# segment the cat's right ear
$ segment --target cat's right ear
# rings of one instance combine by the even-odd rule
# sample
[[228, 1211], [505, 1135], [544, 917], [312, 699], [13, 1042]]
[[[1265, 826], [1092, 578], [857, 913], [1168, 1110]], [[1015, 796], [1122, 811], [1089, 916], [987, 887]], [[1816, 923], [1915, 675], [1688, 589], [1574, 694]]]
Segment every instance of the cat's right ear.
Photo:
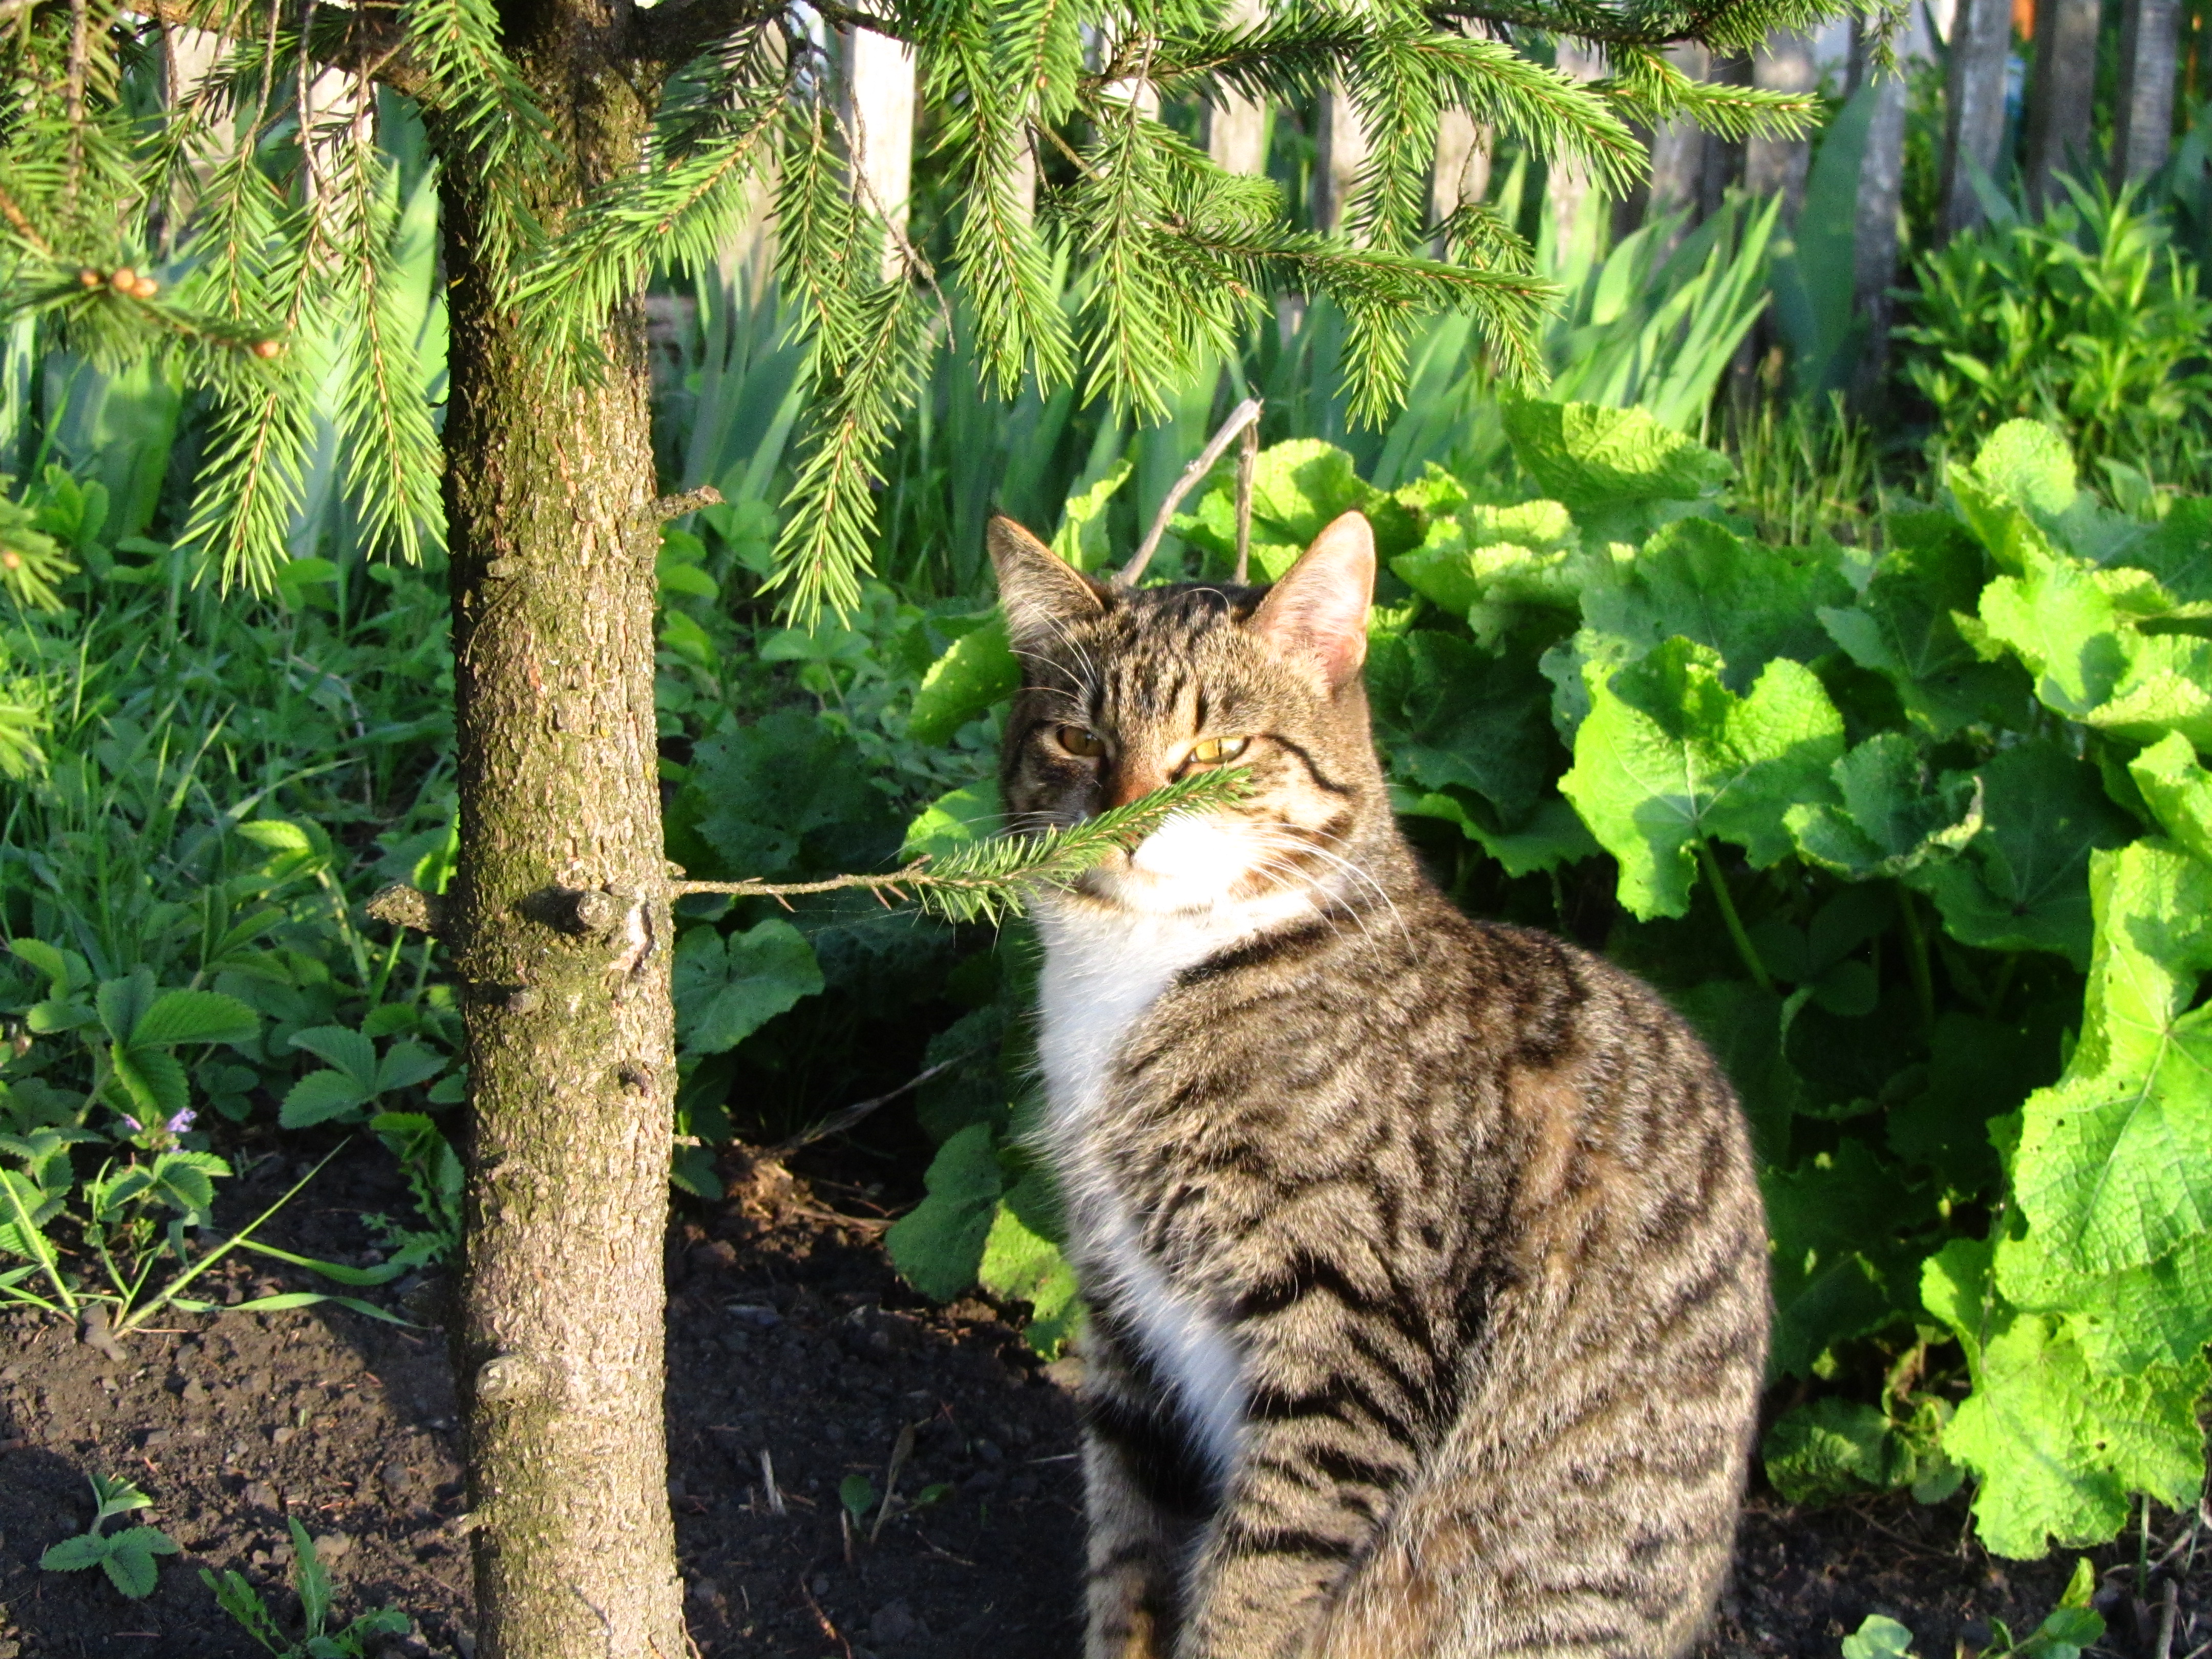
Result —
[[1018, 652], [1039, 650], [1060, 640], [1070, 626], [1103, 615], [1109, 594], [1103, 586], [1062, 561], [1033, 535], [1010, 519], [999, 515], [989, 521], [987, 540], [1013, 647]]

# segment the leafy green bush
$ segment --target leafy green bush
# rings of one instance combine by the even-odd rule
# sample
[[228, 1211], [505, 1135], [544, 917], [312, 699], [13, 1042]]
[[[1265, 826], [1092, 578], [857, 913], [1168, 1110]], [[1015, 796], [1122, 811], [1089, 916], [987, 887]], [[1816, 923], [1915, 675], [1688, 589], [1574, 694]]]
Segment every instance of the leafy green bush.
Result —
[[[1522, 403], [1504, 414], [1525, 483], [1519, 500], [1440, 473], [1387, 493], [1360, 481], [1342, 453], [1308, 441], [1266, 451], [1255, 483], [1254, 563], [1271, 575], [1334, 513], [1367, 510], [1389, 572], [1370, 625], [1370, 692], [1402, 817], [1465, 904], [1578, 933], [1656, 981], [1704, 1030], [1736, 1081], [1753, 1123], [1774, 1241], [1775, 1376], [1801, 1378], [1816, 1397], [1776, 1425], [1767, 1467], [1793, 1497], [1906, 1486], [1933, 1501], [1973, 1474], [1976, 1517], [1991, 1549], [2023, 1557], [2112, 1535], [2133, 1492], [2193, 1502], [2204, 1466], [2196, 1416], [2212, 1321], [2212, 1015], [2195, 1005], [2212, 950], [2212, 501], [2180, 500], [2160, 518], [2117, 514], [2083, 491], [2056, 434], [2015, 421], [1951, 471], [1942, 505], [1895, 505], [1879, 528], [1886, 550], [1765, 544], [1723, 507], [1727, 462], [1639, 412]], [[894, 1261], [932, 1296], [984, 1287], [1036, 1302], [1047, 1351], [1078, 1317], [1048, 1185], [1025, 1151], [1029, 946], [1012, 939], [969, 1013], [933, 1044], [920, 1118], [939, 1146], [925, 1200], [888, 1235]], [[915, 821], [910, 848], [955, 843], [994, 820], [990, 784], [977, 781]], [[1224, 487], [1177, 526], [1208, 571], [1233, 556], [1233, 512]], [[963, 673], [980, 714], [1001, 683], [969, 663]]]
[[2007, 214], [1984, 229], [1960, 234], [1915, 260], [1911, 322], [1896, 327], [1902, 376], [1929, 404], [1936, 422], [1936, 442], [1944, 453], [1964, 455], [2007, 419], [2026, 416], [2054, 425], [2086, 459], [2121, 463], [2154, 479], [2199, 489], [2212, 487], [2212, 366], [2205, 346], [2212, 324], [2212, 301], [2199, 294], [2197, 266], [2172, 246], [2164, 221], [2146, 210], [2135, 190], [2089, 189], [2067, 179], [2067, 195], [2039, 220]]

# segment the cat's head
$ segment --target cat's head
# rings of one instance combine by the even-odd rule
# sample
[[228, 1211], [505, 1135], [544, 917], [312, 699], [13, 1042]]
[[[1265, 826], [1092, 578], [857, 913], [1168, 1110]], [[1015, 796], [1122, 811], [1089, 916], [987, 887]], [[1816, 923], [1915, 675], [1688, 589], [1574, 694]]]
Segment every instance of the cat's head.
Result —
[[1387, 793], [1373, 750], [1361, 674], [1376, 562], [1372, 529], [1353, 512], [1331, 523], [1288, 573], [1269, 588], [1189, 582], [1144, 588], [1109, 586], [1074, 570], [1011, 520], [994, 520], [988, 538], [1012, 641], [1024, 677], [1006, 729], [1001, 769], [1002, 799], [1016, 828], [1062, 827], [1140, 797], [1194, 769], [1233, 764], [1245, 769], [1249, 792], [1235, 805], [1172, 817], [1130, 854], [1109, 859], [1083, 880], [1090, 896], [1138, 911], [1212, 911], [1285, 895], [1336, 893], [1360, 879], [1353, 866], [1370, 826], [1388, 818]]

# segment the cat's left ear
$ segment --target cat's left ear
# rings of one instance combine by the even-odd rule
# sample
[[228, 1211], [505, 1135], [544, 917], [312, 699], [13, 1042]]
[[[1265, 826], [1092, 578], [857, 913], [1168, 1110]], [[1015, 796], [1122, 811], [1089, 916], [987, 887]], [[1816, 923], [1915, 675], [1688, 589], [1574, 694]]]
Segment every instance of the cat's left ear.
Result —
[[1060, 559], [1042, 541], [1009, 518], [996, 515], [989, 522], [986, 538], [1012, 642], [1017, 650], [1040, 650], [1054, 641], [1071, 624], [1097, 617], [1105, 610], [1105, 592], [1099, 584]]
[[1347, 512], [1324, 528], [1308, 551], [1269, 589], [1247, 626], [1279, 656], [1320, 669], [1333, 691], [1355, 678], [1364, 662], [1376, 562], [1372, 528], [1362, 513]]

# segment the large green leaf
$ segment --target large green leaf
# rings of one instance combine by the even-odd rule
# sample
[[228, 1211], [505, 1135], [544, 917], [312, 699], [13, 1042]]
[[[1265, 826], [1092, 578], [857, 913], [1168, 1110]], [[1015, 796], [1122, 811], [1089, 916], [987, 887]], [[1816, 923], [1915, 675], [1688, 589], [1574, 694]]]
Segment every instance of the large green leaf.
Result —
[[2130, 765], [2129, 773], [2166, 835], [2194, 856], [2212, 865], [2212, 774], [2197, 762], [2195, 747], [2178, 732], [2142, 752]]
[[1944, 1435], [1944, 1449], [1980, 1477], [1972, 1510], [1984, 1545], [1997, 1553], [2024, 1559], [2041, 1557], [2053, 1540], [2064, 1547], [2103, 1542], [2125, 1522], [2136, 1491], [2176, 1509], [2195, 1504], [2203, 1474], [2203, 1435], [2196, 1421], [2195, 1405], [2211, 1377], [2201, 1357], [2121, 1376], [2096, 1375], [2061, 1316], [2021, 1311], [2006, 1301], [1991, 1281], [1988, 1243], [1954, 1239], [1925, 1264], [1920, 1291], [1925, 1308], [1951, 1328], [1966, 1350], [1974, 1387]]
[[1564, 757], [1548, 718], [1545, 684], [1525, 658], [1494, 654], [1461, 635], [1423, 629], [1377, 645], [1370, 673], [1370, 693], [1378, 732], [1392, 758], [1393, 771], [1430, 790], [1460, 786], [1486, 796], [1507, 822], [1517, 823], [1529, 814], [1549, 789]]
[[2027, 1229], [1997, 1248], [1998, 1279], [2007, 1297], [2027, 1306], [2112, 1314], [2122, 1302], [2134, 1306], [2133, 1319], [2085, 1328], [2081, 1337], [2096, 1357], [2116, 1364], [2152, 1354], [2190, 1354], [2212, 1338], [2212, 1008], [2192, 1008], [2201, 975], [2212, 968], [2212, 866], [2155, 842], [2097, 855], [2089, 876], [2098, 927], [2081, 1033], [2063, 1079], [2027, 1100], [2013, 1166], [2014, 1195]]
[[1815, 1154], [1791, 1170], [1768, 1170], [1762, 1178], [1772, 1245], [1771, 1282], [1775, 1309], [1770, 1365], [1772, 1373], [1811, 1376], [1814, 1364], [1835, 1344], [1882, 1328], [1911, 1312], [1911, 1264], [1917, 1258], [1905, 1243], [1910, 1236], [1935, 1219], [1933, 1196], [1875, 1158], [1863, 1140], [1847, 1136], [1835, 1152]]
[[1932, 1170], [1943, 1188], [1960, 1199], [1991, 1198], [2000, 1174], [1996, 1151], [1990, 1138], [1991, 1120], [2017, 1110], [2033, 1090], [2048, 1084], [2058, 1072], [2057, 1033], [2047, 1021], [2003, 1022], [1951, 1010], [1939, 1014], [1929, 1036], [1930, 1056], [1923, 1089], [1891, 1107], [1885, 1118], [1889, 1147], [1910, 1164]]
[[1577, 604], [1585, 568], [1576, 526], [1563, 503], [1540, 499], [1502, 507], [1472, 503], [1431, 526], [1421, 548], [1392, 560], [1391, 568], [1413, 589], [1444, 611], [1466, 619], [1475, 641], [1492, 649], [1525, 610], [1572, 611]]
[[888, 798], [870, 782], [872, 769], [853, 740], [801, 708], [774, 710], [753, 724], [719, 734], [698, 744], [685, 797], [694, 800], [697, 832], [733, 877], [772, 877], [795, 871], [878, 868], [896, 848], [899, 830]]
[[356, 1112], [372, 1099], [374, 1092], [343, 1072], [325, 1069], [313, 1072], [297, 1080], [288, 1091], [280, 1107], [279, 1124], [285, 1128], [302, 1128], [339, 1119]]
[[1741, 693], [1765, 664], [1780, 656], [1809, 663], [1832, 648], [1817, 615], [1822, 606], [1839, 606], [1853, 597], [1833, 550], [1778, 549], [1745, 540], [1714, 520], [1690, 518], [1655, 534], [1634, 557], [1613, 566], [1612, 580], [1590, 582], [1581, 595], [1584, 629], [1577, 641], [1589, 659], [1627, 660], [1672, 636], [1690, 639], [1720, 653], [1724, 683]]
[[922, 1293], [941, 1303], [961, 1296], [975, 1284], [994, 1223], [1004, 1181], [990, 1127], [978, 1123], [960, 1131], [941, 1146], [925, 1176], [927, 1194], [920, 1205], [886, 1231], [885, 1243], [894, 1266]]
[[1010, 696], [1020, 686], [1020, 668], [1012, 652], [1003, 617], [998, 617], [963, 635], [929, 666], [915, 695], [908, 720], [908, 732], [915, 741], [934, 745], [949, 741], [960, 726]]
[[2194, 631], [2144, 628], [2172, 617], [2176, 603], [2148, 574], [2131, 568], [2098, 569], [2081, 560], [2031, 543], [2020, 549], [2021, 572], [1993, 580], [1983, 594], [1979, 614], [1990, 640], [2010, 648], [2036, 677], [2036, 694], [2047, 706], [2072, 720], [2146, 744], [2172, 732], [2182, 732], [2200, 747], [2212, 747], [2212, 642]]
[[314, 1054], [343, 1074], [365, 1093], [374, 1093], [377, 1084], [377, 1059], [372, 1042], [360, 1032], [340, 1026], [319, 1026], [297, 1031], [289, 1038], [292, 1046]]
[[1032, 1225], [1023, 1190], [1043, 1178], [1032, 1172], [998, 1204], [976, 1271], [976, 1280], [994, 1297], [1029, 1302], [1032, 1312], [1024, 1335], [1032, 1348], [1048, 1358], [1057, 1357], [1080, 1320], [1079, 1291], [1074, 1273], [1058, 1244]]
[[1502, 418], [1516, 458], [1547, 495], [1563, 502], [1581, 520], [1595, 519], [1601, 532], [1613, 527], [1619, 509], [1660, 502], [1694, 502], [1710, 496], [1733, 472], [1727, 459], [1637, 409], [1548, 402], [1516, 398], [1505, 400]]
[[131, 1045], [250, 1042], [258, 1032], [259, 1020], [254, 1011], [234, 997], [212, 992], [180, 990], [162, 994], [141, 1014], [128, 1036]]
[[724, 935], [710, 927], [691, 928], [680, 939], [673, 966], [673, 989], [681, 1046], [692, 1054], [714, 1054], [732, 1048], [766, 1022], [823, 988], [822, 971], [809, 941], [789, 923], [772, 917], [740, 933]]
[[1791, 804], [1830, 794], [1830, 768], [1844, 752], [1842, 720], [1812, 671], [1788, 659], [1770, 662], [1746, 696], [1739, 698], [1723, 684], [1721, 659], [1707, 647], [1674, 638], [1617, 672], [1593, 662], [1584, 669], [1593, 710], [1576, 735], [1574, 765], [1559, 784], [1601, 844], [1620, 862], [1620, 901], [1642, 919], [1686, 914], [1700, 840], [1711, 836], [1741, 844], [1756, 866], [1770, 865], [1791, 849], [1784, 815]]
[[1830, 772], [1839, 799], [1835, 803], [1802, 802], [1790, 806], [1784, 818], [1798, 851], [1806, 860], [1854, 881], [1897, 877], [1937, 857], [1947, 856], [1975, 838], [1982, 828], [1979, 787], [1972, 778], [1954, 775], [1934, 781], [1922, 746], [1903, 732], [1879, 732], [1834, 763]]
[[1975, 724], [2015, 725], [2027, 714], [2028, 678], [2014, 661], [1984, 661], [1963, 636], [1954, 617], [1973, 615], [1984, 584], [1984, 554], [1948, 513], [1899, 512], [1887, 521], [1891, 544], [1855, 605], [1823, 607], [1816, 612], [1825, 630], [1861, 667], [1882, 675], [1895, 690], [1906, 715], [1916, 728], [1939, 740]]
[[2124, 843], [2136, 828], [2132, 820], [2108, 799], [2097, 770], [2048, 739], [2033, 739], [2002, 750], [1974, 775], [1982, 792], [1983, 828], [1959, 856], [1922, 865], [1906, 872], [1906, 882], [1934, 897], [1948, 933], [1963, 943], [1990, 949], [2047, 951], [2063, 955], [2078, 967], [2087, 966], [2093, 929], [2086, 876], [2092, 852]]

